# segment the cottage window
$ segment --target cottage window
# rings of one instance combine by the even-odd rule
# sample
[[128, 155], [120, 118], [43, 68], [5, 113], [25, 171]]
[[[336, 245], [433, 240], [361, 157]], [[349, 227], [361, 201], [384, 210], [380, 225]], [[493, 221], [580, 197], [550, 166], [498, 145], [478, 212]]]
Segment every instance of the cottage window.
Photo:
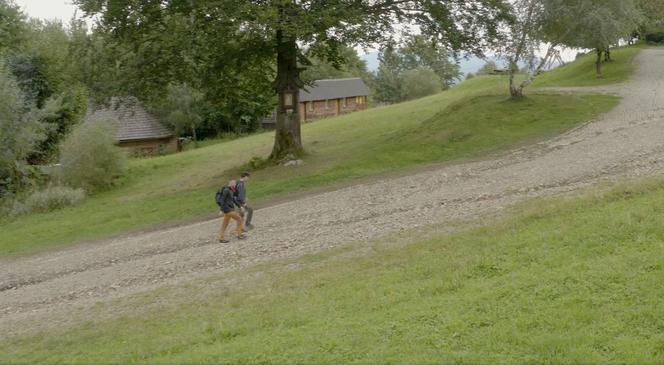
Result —
[[308, 110], [310, 111], [314, 111], [314, 102], [312, 101], [307, 103], [308, 105]]
[[325, 100], [325, 108], [326, 110], [329, 109], [329, 100]]
[[342, 104], [343, 108], [346, 108], [347, 106], [347, 98], [343, 98], [342, 101], [343, 99]]

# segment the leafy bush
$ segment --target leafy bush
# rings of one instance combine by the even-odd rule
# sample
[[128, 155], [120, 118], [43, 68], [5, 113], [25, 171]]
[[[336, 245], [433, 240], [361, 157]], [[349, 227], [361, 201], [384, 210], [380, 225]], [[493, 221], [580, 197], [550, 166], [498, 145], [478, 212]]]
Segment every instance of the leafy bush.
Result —
[[439, 78], [434, 71], [429, 68], [422, 67], [406, 71], [403, 78], [403, 84], [404, 100], [410, 100], [438, 93], [442, 91], [442, 85]]
[[61, 147], [59, 177], [66, 185], [77, 188], [82, 188], [89, 192], [99, 191], [111, 187], [116, 179], [122, 176], [126, 167], [126, 155], [115, 143], [114, 129], [115, 123], [111, 121], [101, 121], [92, 123], [85, 123], [77, 126], [67, 138]]
[[79, 204], [84, 200], [86, 195], [84, 189], [73, 189], [68, 187], [58, 186], [50, 187], [44, 190], [36, 192], [28, 196], [24, 202], [15, 202], [11, 211], [10, 215], [19, 215], [33, 213], [43, 213]]
[[85, 89], [81, 87], [72, 87], [65, 92], [58, 95], [54, 95], [47, 99], [41, 111], [39, 119], [45, 128], [46, 134], [46, 138], [41, 144], [37, 152], [32, 154], [29, 158], [30, 162], [43, 164], [49, 162], [53, 157], [57, 157], [58, 148], [65, 136], [71, 132], [72, 128], [83, 120], [87, 109], [87, 97]]
[[664, 43], [664, 32], [658, 32], [656, 33], [651, 33], [646, 35], [645, 38], [648, 43]]
[[44, 127], [38, 120], [39, 111], [26, 102], [14, 77], [8, 73], [5, 67], [0, 64], [0, 199], [13, 196], [15, 194], [28, 189], [32, 186], [33, 179], [31, 177], [33, 170], [27, 161], [28, 156], [37, 150], [38, 145], [45, 139]]

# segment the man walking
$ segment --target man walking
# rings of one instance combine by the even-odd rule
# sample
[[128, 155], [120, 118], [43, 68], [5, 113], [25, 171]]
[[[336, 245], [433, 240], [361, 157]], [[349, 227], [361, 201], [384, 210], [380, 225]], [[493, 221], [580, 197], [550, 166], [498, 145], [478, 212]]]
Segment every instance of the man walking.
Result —
[[250, 174], [249, 172], [243, 172], [240, 179], [237, 184], [237, 199], [239, 206], [240, 204], [243, 219], [246, 211], [246, 217], [245, 226], [248, 230], [253, 229], [253, 225], [251, 223], [253, 215], [253, 208], [247, 205], [246, 182], [249, 180]]
[[239, 214], [235, 210], [236, 204], [239, 208], [239, 205], [235, 198], [236, 190], [236, 180], [231, 180], [228, 185], [222, 188], [220, 192], [220, 195], [217, 201], [220, 207], [223, 217], [219, 238], [219, 243], [228, 243], [229, 241], [225, 239], [225, 233], [228, 227], [230, 220], [232, 219], [236, 221], [236, 237], [241, 240], [246, 238], [246, 236], [242, 234], [243, 230], [243, 221]]

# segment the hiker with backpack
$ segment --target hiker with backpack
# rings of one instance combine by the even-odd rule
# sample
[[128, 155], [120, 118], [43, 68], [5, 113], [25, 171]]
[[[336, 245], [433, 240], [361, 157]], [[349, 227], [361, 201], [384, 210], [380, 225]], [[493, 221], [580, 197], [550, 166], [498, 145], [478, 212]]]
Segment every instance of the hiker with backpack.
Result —
[[240, 240], [247, 238], [243, 233], [243, 220], [235, 209], [236, 205], [239, 209], [240, 206], [236, 199], [237, 185], [235, 180], [231, 180], [228, 185], [221, 188], [216, 194], [215, 199], [220, 208], [221, 212], [223, 215], [222, 224], [219, 237], [219, 243], [228, 243], [229, 241], [225, 239], [225, 234], [231, 219], [236, 220], [236, 237]]
[[253, 229], [253, 225], [251, 223], [253, 215], [253, 208], [247, 205], [246, 183], [250, 176], [250, 172], [243, 172], [237, 184], [237, 192], [236, 199], [241, 208], [240, 209], [240, 214], [244, 219], [246, 211], [246, 219], [244, 225], [249, 230]]

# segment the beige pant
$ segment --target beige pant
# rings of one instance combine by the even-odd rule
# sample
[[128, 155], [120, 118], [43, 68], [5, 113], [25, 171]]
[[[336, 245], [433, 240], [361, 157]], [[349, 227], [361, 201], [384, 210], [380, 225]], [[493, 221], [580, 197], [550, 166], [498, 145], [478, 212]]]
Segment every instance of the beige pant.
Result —
[[243, 220], [240, 216], [236, 211], [232, 211], [227, 213], [224, 213], [219, 238], [221, 240], [225, 240], [225, 233], [227, 229], [231, 219], [236, 220], [236, 236], [240, 236], [242, 234], [243, 224]]

